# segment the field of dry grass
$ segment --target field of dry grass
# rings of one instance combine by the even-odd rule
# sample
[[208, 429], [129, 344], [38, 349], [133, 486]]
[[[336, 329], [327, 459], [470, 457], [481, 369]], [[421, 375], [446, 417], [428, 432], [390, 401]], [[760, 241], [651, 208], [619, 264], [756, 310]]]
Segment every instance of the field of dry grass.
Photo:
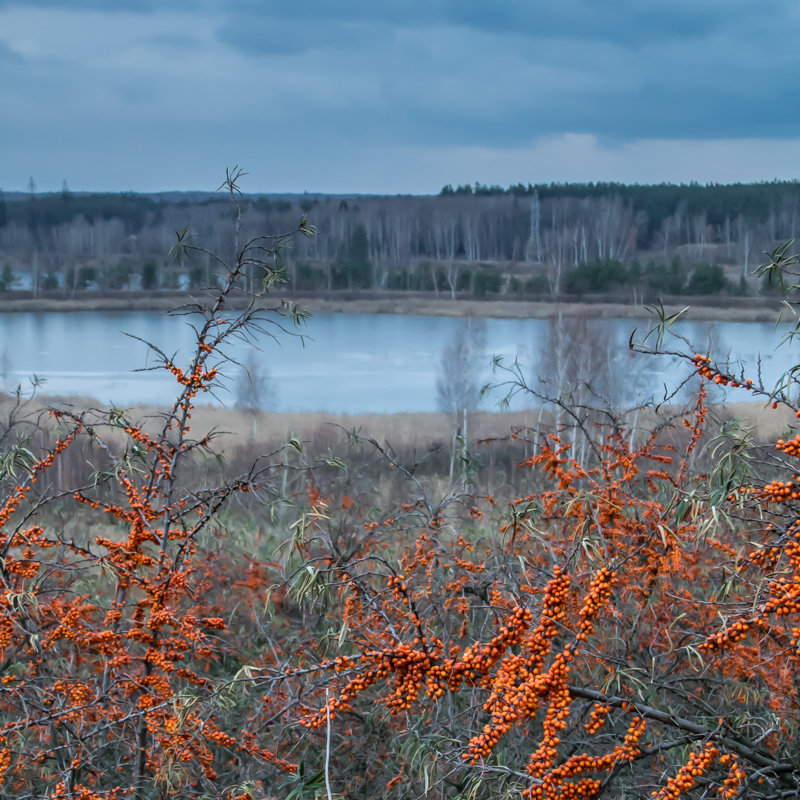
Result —
[[[450, 445], [451, 423], [447, 415], [442, 413], [421, 413], [342, 415], [323, 413], [281, 413], [259, 412], [253, 414], [246, 411], [199, 405], [193, 411], [192, 432], [219, 431], [214, 450], [225, 453], [244, 447], [264, 452], [272, 451], [293, 438], [310, 445], [318, 451], [345, 439], [350, 431], [403, 451], [423, 451], [439, 445]], [[512, 428], [535, 427], [539, 418], [537, 411], [496, 413], [479, 411], [470, 418], [470, 439], [500, 439], [508, 436]], [[127, 410], [129, 419], [149, 421], [144, 427], [157, 425], [160, 419], [159, 410], [151, 407], [133, 407]], [[80, 400], [72, 399], [71, 403], [76, 409], [82, 407]], [[53, 405], [61, 405], [59, 398], [51, 398]]]
[[[373, 439], [398, 463], [410, 467], [431, 497], [445, 497], [453, 490], [450, 478], [453, 426], [447, 415], [438, 413], [360, 415], [251, 413], [198, 405], [191, 421], [192, 435], [200, 437], [213, 430], [220, 432], [211, 449], [221, 460], [197, 453], [184, 476], [192, 486], [218, 485], [220, 480], [245, 474], [258, 457], [268, 455], [273, 486], [289, 501], [268, 509], [256, 497], [235, 498], [220, 523], [237, 532], [239, 539], [259, 546], [280, 540], [297, 515], [290, 498], [304, 495], [306, 482], [312, 473], [316, 484], [355, 496], [375, 508], [392, 507], [408, 496], [409, 486], [401, 471], [392, 468], [371, 444], [355, 444], [348, 432], [356, 432], [364, 439]], [[533, 440], [555, 428], [552, 412], [528, 411], [474, 414], [470, 422], [469, 449], [475, 486], [501, 500], [518, 494], [521, 486], [531, 491], [538, 478], [521, 465], [534, 451]], [[761, 403], [742, 402], [713, 408], [708, 443], [717, 430], [713, 419], [739, 419], [753, 441], [768, 447], [797, 420], [785, 409], [773, 410]], [[50, 491], [69, 491], [90, 481], [100, 453], [85, 439], [59, 456], [46, 484]], [[123, 535], [108, 521], [55, 505], [48, 512], [76, 542], [93, 541], [96, 536], [116, 537]], [[51, 445], [55, 436], [52, 419], [42, 413], [49, 405], [48, 398], [37, 398], [26, 411], [29, 420], [42, 426], [22, 425], [0, 447], [14, 443], [17, 433], [30, 436], [34, 453]], [[151, 428], [160, 427], [163, 412], [153, 408], [128, 408], [127, 419]], [[664, 408], [658, 418], [651, 409], [636, 415], [637, 441], [671, 414]], [[118, 453], [127, 445], [121, 429], [102, 428], [96, 432]], [[0, 394], [0, 435], [12, 406], [12, 398]], [[687, 432], [681, 425], [666, 434], [666, 440], [679, 447]], [[710, 469], [712, 448], [703, 446], [699, 452], [698, 468]], [[69, 402], [76, 412], [87, 407], [87, 401], [72, 397]], [[302, 454], [285, 445], [293, 437], [302, 443]], [[511, 441], [513, 429], [526, 431], [521, 439]], [[456, 482], [461, 480], [461, 461], [456, 458]], [[53, 406], [64, 408], [64, 398], [52, 398]], [[336, 460], [348, 467], [343, 471], [333, 465]]]
[[[226, 452], [243, 447], [265, 451], [279, 447], [293, 437], [318, 449], [345, 438], [349, 431], [405, 451], [423, 451], [438, 445], [449, 446], [453, 428], [448, 415], [441, 413], [416, 413], [348, 415], [321, 413], [286, 413], [256, 412], [199, 405], [193, 412], [192, 430], [196, 433], [214, 430], [220, 432], [215, 449]], [[789, 426], [797, 422], [787, 409], [773, 410], [763, 402], [740, 401], [712, 408], [712, 413], [720, 419], [737, 419], [752, 430], [755, 439], [761, 442], [770, 441], [784, 434]], [[553, 420], [551, 412], [528, 410], [509, 412], [477, 412], [470, 417], [470, 440], [498, 440], [507, 438], [513, 429], [525, 428], [546, 431], [552, 429]], [[28, 413], [35, 416], [37, 410], [68, 405], [77, 410], [87, 408], [93, 401], [80, 398], [49, 398], [44, 396], [32, 403]], [[127, 410], [128, 418], [156, 426], [161, 418], [159, 409], [151, 407], [132, 407]], [[5, 419], [12, 404], [11, 396], [0, 394], [0, 418]], [[653, 412], [648, 411], [638, 416], [638, 426], [646, 428], [656, 421]], [[668, 415], [671, 409], [662, 409], [662, 415]]]

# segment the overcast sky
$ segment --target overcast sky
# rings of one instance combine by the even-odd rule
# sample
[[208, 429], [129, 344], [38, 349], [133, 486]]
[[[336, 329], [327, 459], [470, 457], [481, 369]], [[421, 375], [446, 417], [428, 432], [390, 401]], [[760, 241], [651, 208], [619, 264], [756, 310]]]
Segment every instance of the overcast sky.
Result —
[[23, 190], [32, 175], [40, 191], [60, 189], [64, 179], [73, 190], [122, 190], [215, 189], [227, 166], [238, 163], [250, 173], [242, 187], [252, 192], [435, 193], [445, 184], [609, 180], [629, 182], [744, 181], [800, 178], [800, 2], [783, 0], [303, 0], [0, 0], [0, 189]]

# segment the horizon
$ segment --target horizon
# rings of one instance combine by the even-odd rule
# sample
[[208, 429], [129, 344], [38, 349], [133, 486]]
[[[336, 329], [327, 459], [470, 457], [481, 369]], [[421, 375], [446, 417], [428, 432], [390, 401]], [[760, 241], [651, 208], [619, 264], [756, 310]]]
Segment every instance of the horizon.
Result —
[[722, 184], [796, 180], [800, 175], [800, 112], [794, 102], [800, 54], [779, 44], [800, 35], [800, 9], [788, 0], [767, 0], [756, 7], [740, 0], [624, 2], [601, 8], [587, 0], [479, 3], [474, 0], [369, 4], [352, 0], [333, 5], [314, 0], [303, 4], [153, 0], [0, 0], [0, 100], [5, 114], [0, 140], [0, 186], [24, 193], [31, 175], [42, 192], [58, 191], [65, 179], [73, 191], [118, 192], [210, 191], [219, 185], [224, 167], [237, 161], [250, 175], [241, 188], [251, 194], [427, 195], [468, 178], [486, 185], [609, 182], [628, 184]]
[[[496, 193], [512, 193], [518, 186], [526, 190], [588, 188], [719, 188], [741, 186], [799, 185], [800, 178], [788, 178], [757, 181], [702, 182], [655, 182], [579, 181], [563, 182], [553, 181], [545, 183], [525, 184], [518, 182], [504, 186], [482, 184], [478, 182], [457, 185], [447, 184], [437, 192], [423, 193], [385, 193], [325, 192], [310, 190], [299, 192], [260, 192], [242, 191], [241, 196], [245, 198], [264, 197], [339, 197], [344, 198], [421, 197], [436, 197], [444, 195], [449, 187], [454, 194], [490, 195]], [[229, 195], [221, 187], [213, 190], [191, 189], [136, 190], [120, 189], [97, 190], [91, 189], [74, 189], [68, 186], [57, 190], [7, 190], [0, 186], [0, 194], [7, 199], [23, 199], [32, 197], [58, 197], [66, 192], [70, 195], [83, 196], [114, 194], [143, 196], [164, 195], [201, 195], [210, 197], [219, 194], [221, 199]]]

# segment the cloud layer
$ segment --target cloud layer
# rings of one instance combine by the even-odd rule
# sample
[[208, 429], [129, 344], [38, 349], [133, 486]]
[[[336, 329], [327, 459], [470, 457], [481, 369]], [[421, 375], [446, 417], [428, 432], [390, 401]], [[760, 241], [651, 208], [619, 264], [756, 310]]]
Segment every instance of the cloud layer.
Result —
[[442, 182], [512, 182], [542, 179], [737, 180], [796, 176], [795, 141], [800, 138], [800, 115], [795, 102], [800, 56], [793, 44], [800, 29], [800, 7], [786, 0], [674, 2], [623, 0], [610, 5], [584, 0], [497, 0], [492, 3], [449, 0], [363, 0], [288, 2], [182, 0], [103, 2], [99, 0], [0, 0], [0, 99], [5, 114], [0, 139], [0, 187], [20, 189], [33, 174], [41, 188], [57, 188], [66, 177], [74, 188], [118, 189], [207, 188], [226, 163], [243, 162], [259, 180], [253, 191], [437, 191]]

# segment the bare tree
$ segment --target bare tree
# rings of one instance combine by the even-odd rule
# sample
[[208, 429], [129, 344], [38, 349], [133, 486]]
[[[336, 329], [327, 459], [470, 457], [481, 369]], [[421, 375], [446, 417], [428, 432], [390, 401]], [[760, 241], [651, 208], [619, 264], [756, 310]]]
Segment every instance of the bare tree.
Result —
[[534, 260], [540, 264], [542, 260], [541, 231], [541, 206], [538, 191], [534, 191], [530, 204], [530, 232], [526, 250], [526, 261]]
[[9, 379], [11, 371], [11, 363], [8, 345], [6, 345], [3, 350], [2, 355], [0, 358], [0, 378], [2, 378], [2, 387], [3, 391], [9, 391]]
[[257, 425], [258, 417], [261, 411], [275, 407], [276, 397], [275, 387], [263, 362], [259, 360], [257, 351], [249, 350], [244, 362], [240, 366], [235, 387], [235, 406], [246, 411], [250, 415], [252, 427], [251, 433], [254, 444], [257, 437]]
[[450, 474], [451, 482], [454, 476], [455, 456], [459, 439], [461, 443], [462, 463], [466, 469], [468, 462], [468, 451], [467, 447], [469, 414], [477, 409], [480, 401], [481, 377], [482, 369], [486, 361], [486, 320], [466, 316], [451, 342], [445, 346], [440, 359], [437, 381], [437, 396], [440, 409], [450, 414], [453, 422], [453, 435], [451, 451]]
[[616, 346], [607, 328], [598, 326], [584, 315], [566, 316], [559, 311], [558, 315], [549, 319], [545, 341], [540, 353], [533, 353], [534, 368], [530, 384], [531, 391], [539, 400], [554, 407], [556, 428], [567, 427], [571, 429], [571, 443], [574, 451], [583, 456], [587, 445], [586, 430], [593, 420], [607, 409], [619, 410], [626, 405], [626, 399], [632, 397], [638, 389], [636, 374], [620, 362], [628, 354]]

